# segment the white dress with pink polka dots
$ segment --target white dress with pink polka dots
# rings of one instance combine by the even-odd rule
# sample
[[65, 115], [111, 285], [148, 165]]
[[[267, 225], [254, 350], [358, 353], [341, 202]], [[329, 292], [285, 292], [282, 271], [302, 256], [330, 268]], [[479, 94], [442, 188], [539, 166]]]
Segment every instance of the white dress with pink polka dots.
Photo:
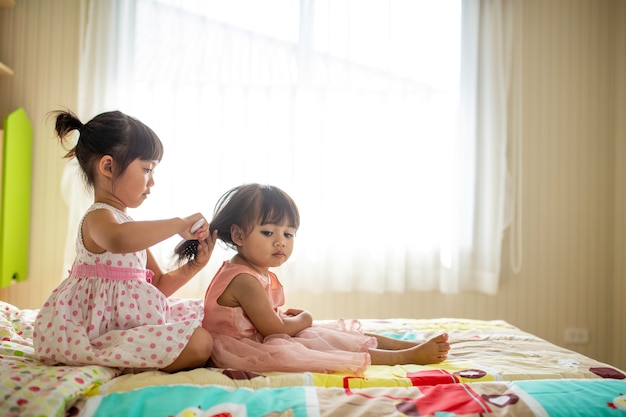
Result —
[[[167, 297], [151, 284], [152, 271], [146, 269], [147, 252], [143, 250], [134, 253], [116, 254], [107, 252], [96, 254], [90, 252], [84, 247], [80, 231], [77, 240], [77, 255], [69, 276], [52, 293], [40, 311], [35, 321], [34, 345], [36, 353], [42, 362], [48, 364], [87, 365], [97, 365], [138, 370], [159, 369], [171, 364], [178, 356], [196, 328], [200, 327], [204, 314], [201, 300], [181, 300]], [[86, 213], [99, 209], [110, 209], [121, 222], [133, 221], [127, 214], [103, 203], [95, 203]]]

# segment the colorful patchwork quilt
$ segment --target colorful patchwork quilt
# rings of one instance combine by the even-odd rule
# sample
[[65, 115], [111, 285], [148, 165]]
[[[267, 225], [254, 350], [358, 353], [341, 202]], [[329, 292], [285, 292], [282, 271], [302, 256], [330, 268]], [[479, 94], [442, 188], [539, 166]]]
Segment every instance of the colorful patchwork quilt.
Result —
[[79, 415], [97, 417], [120, 416], [175, 416], [186, 417], [199, 416], [206, 417], [229, 416], [297, 416], [306, 417], [317, 416], [336, 417], [359, 416], [435, 416], [440, 417], [463, 416], [592, 416], [624, 416], [626, 412], [626, 380], [567, 380], [536, 380], [509, 382], [482, 382], [470, 384], [446, 384], [430, 386], [356, 389], [326, 388], [310, 386], [253, 389], [249, 388], [237, 388], [215, 385], [192, 385], [150, 386], [130, 391], [95, 396], [87, 400]]
[[255, 373], [244, 370], [205, 368], [171, 374], [156, 371], [121, 375], [118, 370], [99, 366], [47, 366], [39, 363], [33, 353], [32, 326], [37, 311], [21, 309], [0, 301], [0, 416], [322, 416], [429, 416], [446, 417], [459, 415], [492, 416], [626, 416], [626, 372], [550, 343], [501, 320], [490, 321], [446, 318], [421, 320], [413, 319], [361, 320], [366, 331], [409, 340], [424, 340], [437, 333], [448, 332], [451, 348], [449, 359], [438, 365], [370, 366], [363, 374], [329, 373]]
[[77, 400], [95, 388], [119, 375], [119, 371], [107, 367], [95, 366], [74, 367], [70, 366], [48, 366], [41, 363], [35, 358], [32, 340], [33, 324], [37, 311], [33, 310], [21, 310], [7, 303], [0, 302], [0, 415], [4, 417], [18, 417], [63, 416]]

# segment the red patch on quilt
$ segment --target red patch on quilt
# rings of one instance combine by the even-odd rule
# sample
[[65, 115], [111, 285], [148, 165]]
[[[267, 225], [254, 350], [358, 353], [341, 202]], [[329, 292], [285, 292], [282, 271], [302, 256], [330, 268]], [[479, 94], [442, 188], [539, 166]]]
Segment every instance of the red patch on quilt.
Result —
[[454, 375], [444, 370], [440, 369], [435, 370], [430, 370], [414, 372], [407, 372], [406, 377], [411, 380], [413, 386], [427, 386], [443, 384], [455, 384], [461, 381]]
[[614, 379], [625, 379], [626, 377], [624, 374], [613, 368], [605, 367], [593, 367], [588, 370], [593, 373], [603, 378]]
[[408, 416], [435, 415], [438, 413], [452, 413], [457, 415], [474, 414], [483, 414], [492, 412], [488, 404], [475, 392], [470, 388], [468, 384], [463, 384], [451, 385], [447, 384], [435, 386], [419, 388], [423, 395], [410, 401], [404, 401], [396, 405], [397, 410]]

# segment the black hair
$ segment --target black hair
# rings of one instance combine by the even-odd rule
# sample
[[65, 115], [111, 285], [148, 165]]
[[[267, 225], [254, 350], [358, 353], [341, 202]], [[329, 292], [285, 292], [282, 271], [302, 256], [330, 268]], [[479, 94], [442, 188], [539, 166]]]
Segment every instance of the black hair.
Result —
[[55, 134], [63, 146], [70, 142], [69, 138], [73, 131], [78, 131], [79, 137], [76, 145], [69, 149], [65, 157], [70, 158], [76, 157], [83, 173], [85, 181], [89, 186], [93, 186], [97, 163], [104, 155], [110, 155], [115, 162], [115, 175], [120, 176], [134, 160], [139, 159], [149, 161], [161, 161], [164, 151], [162, 143], [157, 135], [146, 125], [138, 120], [119, 111], [112, 111], [99, 114], [84, 125], [75, 114], [68, 110], [60, 110], [49, 113], [55, 118]]
[[[298, 209], [294, 201], [286, 192], [275, 186], [254, 183], [237, 186], [231, 189], [222, 195], [216, 204], [213, 218], [210, 224], [210, 231], [218, 230], [218, 238], [229, 247], [236, 250], [237, 246], [233, 241], [231, 234], [231, 227], [235, 225], [239, 226], [245, 235], [249, 233], [258, 222], [262, 225], [271, 223], [278, 224], [288, 220], [289, 226], [298, 230], [300, 223], [300, 217]], [[177, 247], [175, 253], [180, 259], [193, 259], [197, 251], [197, 241], [191, 240]]]

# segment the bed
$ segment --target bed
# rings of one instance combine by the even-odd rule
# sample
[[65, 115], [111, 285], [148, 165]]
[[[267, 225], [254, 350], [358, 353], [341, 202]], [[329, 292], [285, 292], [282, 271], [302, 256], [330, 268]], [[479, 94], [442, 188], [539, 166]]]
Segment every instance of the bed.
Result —
[[362, 320], [365, 330], [403, 339], [420, 340], [445, 330], [450, 335], [451, 349], [449, 359], [438, 365], [371, 366], [361, 375], [333, 373], [255, 373], [244, 370], [205, 368], [171, 374], [155, 371], [122, 375], [118, 370], [99, 366], [47, 366], [38, 362], [33, 353], [32, 334], [36, 310], [24, 310], [0, 301], [0, 376], [0, 416], [244, 416], [447, 416], [463, 415], [488, 416], [626, 416], [626, 372], [553, 344], [501, 320], [479, 320], [448, 318], [419, 320], [415, 319]]

